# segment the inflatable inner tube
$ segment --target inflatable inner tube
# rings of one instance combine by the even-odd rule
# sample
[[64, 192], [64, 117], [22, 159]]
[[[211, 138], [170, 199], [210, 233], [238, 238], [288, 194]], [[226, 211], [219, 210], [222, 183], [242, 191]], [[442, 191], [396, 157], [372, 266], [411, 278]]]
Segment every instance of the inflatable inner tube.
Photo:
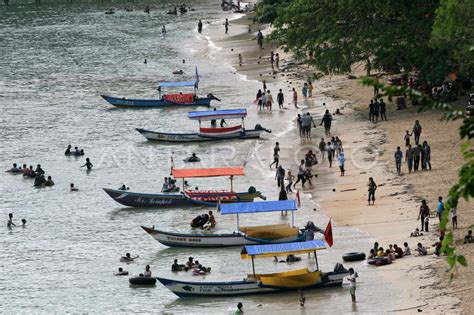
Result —
[[195, 228], [204, 226], [208, 221], [209, 220], [209, 216], [206, 214], [202, 215], [200, 215], [192, 220], [191, 223], [191, 227]]
[[351, 253], [347, 253], [342, 256], [343, 260], [347, 262], [352, 261], [358, 261], [365, 260], [366, 256], [365, 253], [361, 252], [349, 252]]
[[154, 277], [130, 277], [129, 280], [130, 284], [135, 285], [155, 285], [156, 283], [156, 278]]
[[392, 263], [391, 259], [387, 257], [379, 257], [381, 258], [376, 258], [367, 260], [367, 263], [371, 265], [380, 266], [390, 264]]

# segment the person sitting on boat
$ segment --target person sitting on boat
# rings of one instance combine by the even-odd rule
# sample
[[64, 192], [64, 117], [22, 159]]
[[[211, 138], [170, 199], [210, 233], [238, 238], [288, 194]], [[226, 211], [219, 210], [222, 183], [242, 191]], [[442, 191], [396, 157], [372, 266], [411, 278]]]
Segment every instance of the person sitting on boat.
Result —
[[6, 171], [7, 172], [13, 173], [17, 173], [21, 172], [21, 168], [17, 167], [17, 165], [18, 164], [14, 163], [12, 168]]
[[72, 146], [70, 145], [68, 145], [66, 150], [65, 153], [66, 156], [71, 155], [71, 150]]
[[50, 187], [55, 185], [54, 181], [53, 181], [51, 176], [48, 176], [46, 182], [45, 180], [44, 185]]
[[128, 271], [122, 270], [124, 269], [120, 267], [119, 269], [118, 267], [118, 272], [114, 273], [115, 276], [121, 276], [128, 275], [129, 273]]
[[119, 190], [123, 190], [121, 191], [129, 190], [129, 187], [125, 187], [127, 186], [124, 184], [122, 186], [117, 189]]
[[152, 271], [151, 273], [150, 266], [148, 265], [146, 265], [145, 270], [143, 274], [144, 277], [151, 277], [152, 275]]
[[224, 126], [225, 124], [227, 127], [227, 124], [225, 120], [226, 119], [221, 119], [220, 126], [222, 129]]
[[135, 257], [131, 257], [130, 253], [126, 253], [126, 255], [121, 257], [120, 260], [122, 262], [132, 262], [140, 256], [138, 255]]
[[168, 191], [169, 187], [168, 183], [168, 179], [166, 176], [164, 179], [164, 182], [162, 186], [161, 192], [165, 192]]
[[178, 259], [174, 259], [174, 262], [171, 267], [171, 271], [176, 272], [184, 270], [187, 271], [187, 270], [186, 266], [182, 264], [178, 264]]
[[288, 255], [286, 258], [286, 262], [294, 262], [301, 261], [301, 257], [297, 257], [292, 254]]

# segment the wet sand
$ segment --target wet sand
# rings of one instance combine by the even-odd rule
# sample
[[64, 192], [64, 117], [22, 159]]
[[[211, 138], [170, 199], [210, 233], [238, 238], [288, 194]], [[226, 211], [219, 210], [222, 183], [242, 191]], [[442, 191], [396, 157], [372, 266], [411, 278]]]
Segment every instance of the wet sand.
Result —
[[[436, 197], [445, 193], [456, 177], [455, 169], [461, 165], [457, 132], [458, 123], [439, 123], [440, 113], [433, 112], [418, 114], [414, 108], [399, 112], [395, 111], [394, 104], [388, 104], [388, 122], [370, 123], [366, 116], [368, 100], [372, 97], [372, 90], [359, 85], [356, 80], [351, 80], [343, 76], [326, 76], [313, 83], [315, 89], [313, 98], [300, 102], [305, 112], [309, 111], [318, 123], [326, 108], [333, 112], [339, 107], [344, 115], [334, 116], [332, 135], [341, 137], [346, 157], [346, 176], [340, 177], [336, 160], [332, 168], [328, 168], [327, 159], [312, 169], [319, 176], [313, 180], [313, 185], [304, 188], [303, 208], [308, 208], [332, 218], [336, 227], [350, 227], [369, 234], [385, 248], [390, 244], [402, 245], [406, 240], [413, 251], [418, 242], [430, 247], [436, 239], [436, 217], [431, 218], [431, 232], [420, 238], [409, 238], [410, 231], [419, 225], [417, 218], [420, 199], [427, 199], [432, 210], [436, 209]], [[463, 276], [453, 288], [448, 287], [444, 270], [446, 265], [444, 259], [430, 255], [425, 257], [407, 257], [398, 260], [389, 266], [370, 269], [388, 286], [396, 288], [397, 294], [395, 300], [388, 294], [386, 299], [394, 302], [394, 307], [383, 311], [416, 312], [419, 308], [425, 312], [460, 312], [460, 300], [470, 292], [458, 289], [465, 287], [468, 280]], [[216, 34], [210, 35], [217, 46], [222, 47], [221, 58], [227, 58], [238, 72], [250, 80], [266, 81], [271, 87], [275, 99], [274, 86], [283, 87], [287, 107], [292, 107], [289, 103], [291, 87], [295, 87], [301, 100], [301, 89], [303, 81], [314, 72], [308, 66], [294, 65], [291, 56], [266, 43], [264, 50], [258, 50], [255, 35], [259, 28], [267, 32], [265, 27], [252, 24], [249, 15], [232, 21], [228, 36]], [[422, 141], [428, 140], [432, 148], [433, 171], [400, 176], [396, 175], [392, 154], [397, 145], [403, 147], [404, 130], [412, 128], [415, 119], [419, 119], [423, 127]], [[315, 135], [310, 140], [300, 139], [295, 122], [289, 120], [289, 130], [280, 133], [274, 140], [279, 141], [282, 149], [280, 162], [295, 175], [299, 159], [309, 150], [317, 148], [320, 138]], [[379, 186], [376, 195], [377, 200], [375, 206], [368, 206], [366, 201], [368, 177], [373, 177]], [[269, 141], [259, 147], [259, 157], [268, 157], [262, 164], [269, 163], [274, 142]], [[467, 215], [468, 205], [462, 203], [458, 211], [459, 230], [464, 229], [471, 223], [462, 220]], [[280, 69], [270, 68], [269, 57], [271, 50], [280, 54]], [[365, 242], [368, 247], [357, 249], [366, 252], [373, 246], [369, 239]], [[239, 52], [243, 58], [243, 64], [239, 67], [238, 56]], [[353, 75], [359, 76], [365, 74], [356, 68]], [[318, 135], [322, 134], [322, 127], [317, 126], [316, 131]], [[246, 32], [251, 23], [252, 33]], [[461, 238], [463, 233], [456, 232], [456, 236]], [[406, 174], [406, 166], [402, 164], [402, 169]], [[334, 237], [337, 245], [338, 237], [336, 233]], [[387, 301], [372, 301], [377, 304]], [[321, 106], [324, 101], [328, 107]], [[437, 298], [442, 292], [443, 298]], [[461, 306], [467, 310], [465, 303]], [[432, 254], [435, 249], [429, 248]], [[449, 292], [460, 292], [455, 295]], [[262, 87], [257, 85], [255, 90]]]

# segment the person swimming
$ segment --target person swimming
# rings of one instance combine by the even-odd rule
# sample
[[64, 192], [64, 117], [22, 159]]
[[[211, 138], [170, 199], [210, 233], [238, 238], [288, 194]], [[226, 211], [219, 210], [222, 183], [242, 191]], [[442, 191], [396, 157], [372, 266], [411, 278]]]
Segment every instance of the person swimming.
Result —
[[115, 276], [121, 276], [128, 275], [129, 273], [128, 271], [122, 270], [124, 269], [120, 267], [119, 269], [118, 267], [118, 272], [114, 273]]
[[171, 267], [171, 271], [175, 272], [182, 271], [186, 271], [189, 269], [185, 266], [187, 265], [179, 264], [178, 263], [178, 259], [174, 259], [174, 262]]
[[70, 191], [73, 192], [80, 190], [79, 189], [75, 187], [74, 183], [70, 183]]
[[175, 70], [177, 71], [173, 71], [172, 74], [176, 75], [180, 75], [184, 74], [184, 71], [182, 70]]
[[81, 168], [85, 166], [85, 168], [86, 166], [88, 171], [92, 170], [93, 164], [91, 163], [89, 158], [86, 158], [86, 162], [85, 164], [81, 166]]
[[68, 145], [66, 151], [65, 150], [65, 155], [71, 155], [71, 150], [72, 146], [70, 145]]
[[22, 221], [22, 227], [25, 228], [26, 226], [27, 220], [23, 218], [21, 221]]
[[53, 181], [51, 176], [48, 176], [46, 181], [44, 182], [44, 186], [46, 186], [50, 187], [55, 185], [54, 181]]
[[126, 255], [121, 257], [120, 260], [122, 262], [132, 262], [140, 256], [138, 255], [135, 257], [131, 257], [130, 253], [126, 253]]
[[196, 154], [196, 153], [193, 152], [192, 155], [184, 160], [186, 162], [199, 162], [200, 160], [199, 156], [198, 158]]
[[15, 163], [13, 163], [13, 167], [5, 172], [15, 173], [19, 173], [21, 172], [21, 168], [17, 167], [17, 164]]

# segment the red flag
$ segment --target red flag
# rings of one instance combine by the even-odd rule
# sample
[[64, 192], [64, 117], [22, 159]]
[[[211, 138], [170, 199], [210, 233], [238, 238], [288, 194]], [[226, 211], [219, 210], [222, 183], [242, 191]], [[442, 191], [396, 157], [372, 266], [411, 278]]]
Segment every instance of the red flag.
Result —
[[297, 207], [299, 208], [301, 205], [301, 201], [299, 191], [298, 189], [296, 193]]
[[333, 239], [332, 228], [331, 219], [330, 219], [324, 233], [324, 236], [327, 244], [331, 247], [333, 246]]

